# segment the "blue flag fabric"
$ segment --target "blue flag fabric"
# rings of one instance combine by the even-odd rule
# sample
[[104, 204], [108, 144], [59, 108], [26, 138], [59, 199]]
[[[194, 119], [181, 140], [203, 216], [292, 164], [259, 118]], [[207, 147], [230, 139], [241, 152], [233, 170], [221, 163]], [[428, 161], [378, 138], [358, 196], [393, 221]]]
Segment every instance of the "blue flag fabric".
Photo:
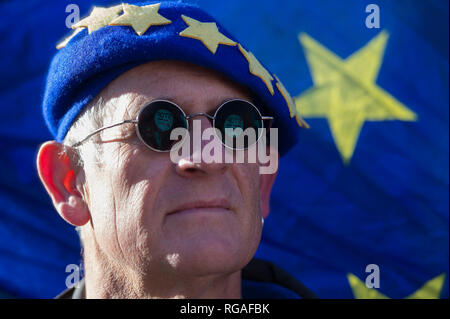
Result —
[[[295, 99], [295, 114], [301, 114], [311, 126], [311, 130], [298, 129], [300, 143], [283, 158], [272, 196], [271, 212], [265, 223], [262, 241], [256, 257], [270, 260], [291, 273], [322, 298], [448, 298], [449, 162], [449, 96], [448, 1], [360, 1], [332, 2], [232, 0], [222, 2], [199, 0], [193, 1], [212, 15], [247, 45], [264, 64], [269, 65]], [[0, 89], [0, 148], [0, 241], [0, 297], [50, 298], [65, 289], [66, 265], [80, 263], [80, 247], [75, 230], [58, 217], [37, 175], [35, 161], [39, 144], [52, 138], [44, 124], [40, 109], [46, 73], [56, 43], [69, 32], [65, 25], [69, 0], [30, 1], [4, 1], [0, 3], [0, 42], [2, 46]], [[93, 6], [110, 6], [110, 1], [77, 2], [82, 16], [87, 15]]]

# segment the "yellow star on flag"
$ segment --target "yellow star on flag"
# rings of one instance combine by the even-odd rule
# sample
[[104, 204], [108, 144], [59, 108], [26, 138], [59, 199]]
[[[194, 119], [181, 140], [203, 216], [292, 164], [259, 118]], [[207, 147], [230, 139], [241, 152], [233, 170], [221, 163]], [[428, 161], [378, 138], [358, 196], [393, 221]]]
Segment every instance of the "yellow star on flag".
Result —
[[388, 120], [417, 121], [417, 115], [376, 84], [376, 79], [381, 65], [388, 36], [388, 32], [382, 31], [365, 46], [344, 60], [333, 53], [309, 36], [303, 33], [299, 34], [299, 40], [303, 47], [313, 80], [314, 86], [299, 96], [295, 98], [296, 108], [301, 111], [304, 118], [326, 118], [337, 147], [344, 162], [348, 164], [352, 157], [362, 127], [365, 121], [383, 121]]
[[169, 19], [167, 19], [158, 13], [160, 3], [144, 6], [141, 7], [124, 3], [123, 8], [124, 14], [110, 22], [109, 25], [122, 26], [124, 25], [131, 26], [139, 36], [145, 33], [150, 26], [155, 25], [163, 25], [172, 23]]
[[270, 74], [261, 64], [251, 52], [247, 51], [239, 44], [238, 47], [241, 52], [247, 60], [249, 64], [249, 69], [250, 73], [260, 78], [266, 85], [271, 95], [274, 95], [274, 89], [272, 84], [273, 78]]
[[224, 35], [219, 31], [215, 22], [201, 22], [187, 16], [181, 15], [188, 27], [179, 33], [180, 36], [196, 39], [202, 41], [205, 46], [214, 54], [217, 50], [219, 44], [222, 44], [231, 46], [235, 46], [237, 43]]
[[[428, 281], [420, 288], [416, 291], [405, 298], [406, 299], [439, 299], [444, 284], [445, 274], [444, 273]], [[356, 299], [390, 299], [389, 297], [382, 293], [378, 290], [374, 288], [369, 288], [356, 276], [350, 273], [346, 275], [355, 298]]]
[[89, 16], [72, 25], [72, 29], [81, 28], [81, 27], [88, 28], [89, 34], [106, 26], [113, 20], [118, 17], [122, 10], [122, 5], [118, 5], [108, 8], [98, 7], [94, 7]]

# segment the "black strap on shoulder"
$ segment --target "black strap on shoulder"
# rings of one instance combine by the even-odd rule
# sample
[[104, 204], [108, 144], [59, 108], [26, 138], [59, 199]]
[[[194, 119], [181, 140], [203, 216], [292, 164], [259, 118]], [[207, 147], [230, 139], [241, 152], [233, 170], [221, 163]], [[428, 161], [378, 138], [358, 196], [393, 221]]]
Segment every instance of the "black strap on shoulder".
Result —
[[56, 299], [84, 299], [84, 290], [85, 286], [84, 277], [79, 283], [78, 287], [72, 287], [67, 289], [54, 298]]
[[317, 299], [318, 297], [310, 290], [295, 278], [287, 272], [270, 262], [261, 259], [253, 258], [247, 266], [243, 268], [242, 273], [242, 278], [247, 280], [263, 282], [275, 283], [289, 289], [293, 291], [303, 298], [308, 299]]

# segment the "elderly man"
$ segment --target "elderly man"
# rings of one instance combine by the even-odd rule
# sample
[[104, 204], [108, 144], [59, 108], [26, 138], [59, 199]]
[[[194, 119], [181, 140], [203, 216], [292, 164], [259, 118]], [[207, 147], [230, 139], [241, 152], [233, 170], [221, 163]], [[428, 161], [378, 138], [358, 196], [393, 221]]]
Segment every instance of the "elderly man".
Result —
[[[269, 200], [276, 172], [260, 174], [260, 162], [223, 161], [224, 154], [233, 151], [247, 153], [257, 145], [249, 139], [241, 150], [225, 142], [227, 128], [250, 128], [263, 132], [266, 120], [272, 120], [279, 133], [278, 150], [282, 156], [295, 142], [295, 121], [288, 119], [292, 100], [276, 76], [267, 71], [250, 52], [211, 17], [195, 6], [168, 2], [123, 4], [107, 8], [94, 7], [90, 15], [73, 26], [74, 33], [60, 44], [49, 71], [43, 106], [46, 123], [56, 139], [42, 144], [37, 161], [39, 175], [61, 217], [78, 229], [84, 250], [85, 277], [82, 284], [63, 293], [60, 298], [283, 298], [314, 297], [312, 293], [291, 276], [273, 264], [253, 258], [259, 244], [264, 221], [269, 213]], [[207, 140], [190, 141], [201, 145], [174, 161], [171, 155], [175, 144], [180, 145], [195, 137], [193, 121], [198, 121], [202, 132], [213, 127], [220, 133]], [[216, 161], [196, 160], [196, 154], [206, 147], [207, 142], [216, 150], [224, 150]], [[176, 143], [171, 135], [175, 128], [183, 128], [189, 133]], [[279, 156], [270, 149], [271, 159]], [[300, 126], [307, 126], [302, 120], [297, 119]]]

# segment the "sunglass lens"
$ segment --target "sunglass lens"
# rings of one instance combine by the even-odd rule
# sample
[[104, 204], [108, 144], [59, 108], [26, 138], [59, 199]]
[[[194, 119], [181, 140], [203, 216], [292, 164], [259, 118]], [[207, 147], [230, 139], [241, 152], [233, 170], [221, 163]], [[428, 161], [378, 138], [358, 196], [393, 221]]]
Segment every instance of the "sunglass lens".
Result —
[[241, 100], [232, 100], [224, 104], [216, 114], [215, 127], [220, 131], [222, 138], [222, 142], [228, 147], [236, 149], [244, 149], [256, 143], [260, 133], [259, 129], [263, 127], [261, 116], [257, 108], [248, 102]]
[[149, 146], [154, 149], [161, 151], [169, 151], [173, 145], [178, 140], [171, 140], [170, 135], [173, 129], [178, 128], [187, 128], [187, 123], [183, 112], [173, 103], [166, 101], [154, 101], [143, 108], [139, 115], [138, 122], [138, 129], [141, 139]]

